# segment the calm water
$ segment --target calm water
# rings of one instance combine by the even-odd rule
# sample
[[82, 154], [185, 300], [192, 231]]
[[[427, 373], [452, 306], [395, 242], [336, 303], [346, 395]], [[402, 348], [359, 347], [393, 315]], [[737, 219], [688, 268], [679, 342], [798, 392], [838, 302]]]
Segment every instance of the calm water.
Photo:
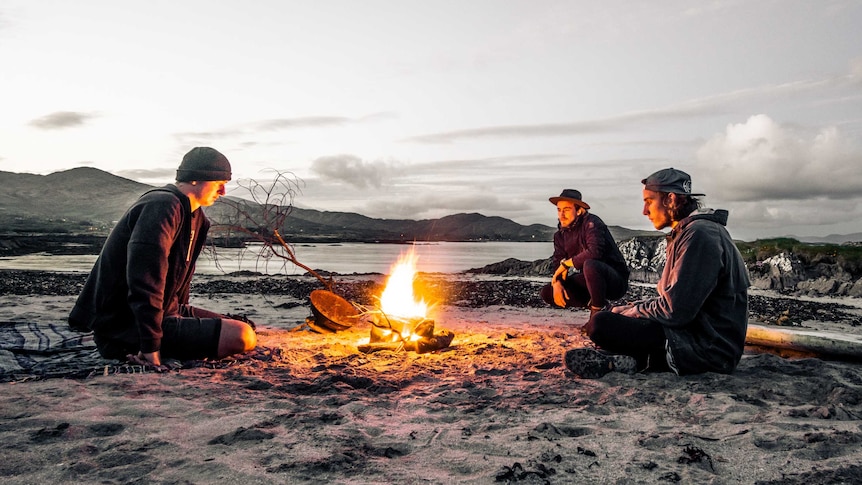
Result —
[[[310, 268], [346, 274], [353, 273], [388, 273], [401, 254], [406, 254], [412, 249], [417, 257], [418, 270], [424, 272], [455, 273], [512, 258], [527, 261], [532, 261], [549, 257], [553, 251], [552, 242], [483, 242], [477, 243], [441, 242], [437, 243], [397, 244], [372, 244], [354, 243], [332, 244], [299, 244], [294, 247], [297, 259]], [[304, 270], [278, 258], [260, 259], [254, 249], [243, 252], [238, 250], [218, 248], [216, 258], [206, 252], [199, 258], [197, 269], [198, 274], [220, 274], [243, 270], [255, 271], [267, 274], [303, 274]], [[0, 258], [0, 269], [19, 269], [78, 272], [89, 272], [97, 256], [54, 256], [41, 253], [13, 258]]]

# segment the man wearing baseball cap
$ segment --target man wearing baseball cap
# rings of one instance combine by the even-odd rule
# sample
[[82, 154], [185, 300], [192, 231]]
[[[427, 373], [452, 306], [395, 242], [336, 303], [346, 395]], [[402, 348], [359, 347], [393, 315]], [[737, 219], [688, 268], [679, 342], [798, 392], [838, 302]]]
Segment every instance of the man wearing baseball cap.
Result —
[[669, 168], [655, 172], [643, 180], [643, 212], [657, 229], [669, 228], [666, 263], [657, 286], [658, 297], [596, 313], [586, 326], [586, 332], [599, 349], [583, 348], [569, 350], [565, 355], [565, 364], [577, 377], [597, 378], [611, 371], [631, 372], [642, 371], [672, 371], [680, 375], [713, 372], [728, 374], [733, 372], [742, 356], [747, 328], [748, 312], [747, 290], [750, 283], [746, 267], [738, 250], [725, 227], [728, 216], [727, 210], [700, 209], [699, 194], [693, 193], [690, 175], [680, 170]]
[[195, 147], [185, 155], [177, 171], [175, 183], [147, 191], [125, 213], [111, 232], [69, 316], [69, 325], [76, 330], [93, 331], [96, 346], [103, 357], [150, 366], [159, 371], [167, 370], [161, 359], [170, 358], [182, 360], [223, 357], [251, 350], [257, 345], [253, 327], [245, 322], [189, 305], [190, 284], [196, 261], [205, 243], [210, 223], [201, 207], [211, 206], [225, 191], [225, 185], [232, 177], [230, 163], [223, 154], [210, 147]]

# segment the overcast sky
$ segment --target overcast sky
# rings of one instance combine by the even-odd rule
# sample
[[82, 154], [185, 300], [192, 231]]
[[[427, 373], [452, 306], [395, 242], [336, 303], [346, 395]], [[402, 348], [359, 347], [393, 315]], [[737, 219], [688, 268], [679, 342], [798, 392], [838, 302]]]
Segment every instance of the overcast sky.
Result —
[[86, 165], [156, 186], [171, 182], [182, 155], [194, 146], [213, 146], [231, 159], [235, 178], [267, 180], [272, 170], [292, 172], [303, 182], [294, 204], [320, 210], [357, 212], [375, 218], [429, 219], [467, 211], [505, 217], [524, 224], [556, 225], [556, 210], [547, 200], [565, 188], [577, 188], [605, 223], [637, 229], [652, 228], [642, 213], [641, 178], [670, 165], [692, 174], [694, 191], [706, 193], [705, 206], [730, 210], [729, 229], [734, 238], [751, 239], [792, 234], [802, 236], [862, 232], [862, 0], [565, 1], [459, 0], [266, 1], [202, 0], [0, 0], [0, 170], [44, 174]]

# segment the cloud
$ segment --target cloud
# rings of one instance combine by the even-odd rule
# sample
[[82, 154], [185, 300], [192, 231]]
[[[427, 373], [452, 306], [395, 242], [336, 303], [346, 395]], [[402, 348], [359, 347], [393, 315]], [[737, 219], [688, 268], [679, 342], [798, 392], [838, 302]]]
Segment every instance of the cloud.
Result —
[[[314, 127], [318, 128], [339, 125], [343, 123], [342, 118], [334, 117], [309, 117], [305, 118], [275, 119], [260, 121], [205, 131], [176, 133], [172, 135], [183, 145], [191, 145], [239, 138], [260, 133]], [[245, 141], [244, 144], [257, 143], [252, 141]]]
[[497, 197], [489, 192], [486, 187], [486, 190], [454, 190], [447, 192], [425, 190], [416, 194], [397, 196], [369, 201], [363, 213], [378, 215], [376, 217], [389, 218], [426, 219], [437, 218], [457, 213], [478, 213], [489, 214], [503, 212], [516, 212], [524, 210], [524, 205], [509, 199]]
[[703, 188], [709, 196], [711, 191], [723, 200], [752, 201], [823, 198], [828, 199], [845, 199], [857, 197], [862, 193], [862, 173], [858, 168], [862, 150], [833, 126], [814, 129], [776, 123], [768, 115], [751, 116], [746, 122], [728, 125], [723, 133], [716, 134], [696, 152], [700, 180], [694, 179], [695, 185]]
[[717, 116], [728, 113], [730, 105], [739, 104], [748, 100], [769, 97], [791, 96], [801, 92], [806, 92], [831, 85], [838, 81], [838, 78], [818, 81], [808, 81], [756, 87], [689, 100], [671, 106], [630, 112], [611, 117], [565, 123], [554, 123], [523, 125], [502, 125], [434, 133], [407, 138], [401, 141], [433, 144], [446, 143], [462, 140], [489, 138], [521, 138], [545, 136], [570, 136], [588, 134], [618, 132], [640, 126], [648, 126], [661, 122], [683, 121]]
[[128, 169], [118, 170], [114, 172], [115, 175], [137, 181], [143, 183], [168, 183], [174, 181], [176, 174], [176, 168], [161, 168], [159, 169]]
[[738, 202], [721, 206], [731, 210], [727, 228], [735, 239], [751, 240], [766, 237], [791, 236], [825, 236], [831, 234], [847, 234], [859, 232], [859, 222], [862, 218], [862, 200], [788, 200], [777, 202]]
[[[324, 128], [339, 127], [347, 125], [383, 121], [395, 118], [395, 114], [388, 112], [378, 112], [356, 118], [340, 116], [314, 116], [283, 118], [277, 118], [254, 121], [202, 132], [185, 132], [175, 133], [174, 137], [184, 145], [243, 137], [262, 133], [297, 130], [309, 128], [317, 129]], [[242, 144], [251, 145], [258, 143], [253, 141], [246, 141]]]
[[780, 204], [756, 202], [745, 202], [735, 204], [732, 211], [734, 223], [742, 227], [761, 229], [767, 228], [772, 229], [791, 227], [804, 227], [827, 226], [844, 223], [854, 220], [859, 220], [862, 210], [862, 202], [850, 202], [842, 200], [822, 200], [813, 205], [809, 199], [799, 201], [786, 201]]
[[282, 118], [263, 120], [240, 125], [230, 131], [248, 132], [265, 131], [277, 131], [310, 128], [335, 127], [350, 124], [356, 124], [381, 121], [396, 118], [395, 114], [388, 112], [379, 112], [355, 118], [340, 116], [310, 116], [304, 117]]
[[730, 91], [688, 100], [669, 106], [629, 112], [610, 117], [564, 123], [554, 123], [519, 125], [498, 125], [426, 134], [407, 138], [401, 141], [429, 144], [442, 144], [465, 140], [493, 138], [519, 138], [565, 136], [618, 132], [641, 126], [648, 126], [662, 122], [684, 121], [723, 115], [741, 107], [768, 100], [793, 99], [806, 94], [817, 93], [820, 99], [842, 99], [846, 97], [842, 90], [850, 89], [852, 95], [862, 80], [862, 59], [850, 60], [847, 73], [825, 78], [764, 85]]
[[83, 125], [88, 120], [96, 117], [96, 115], [89, 113], [66, 111], [58, 111], [33, 120], [29, 124], [37, 128], [49, 130], [70, 128]]
[[265, 120], [249, 124], [245, 127], [252, 131], [275, 131], [306, 128], [316, 128], [332, 126], [340, 126], [351, 121], [350, 118], [334, 116], [313, 116], [309, 117], [287, 118]]
[[400, 173], [402, 168], [399, 163], [387, 161], [364, 161], [355, 155], [344, 154], [340, 155], [320, 157], [312, 162], [310, 170], [325, 180], [342, 182], [358, 188], [379, 188], [387, 183], [391, 177]]
[[[381, 184], [373, 190], [364, 189], [355, 184], [347, 185], [351, 170], [345, 170], [342, 163], [363, 164], [359, 158], [345, 154], [337, 164], [327, 159], [327, 170], [339, 176], [315, 177], [303, 192], [302, 202], [318, 209], [358, 212], [368, 216], [388, 219], [409, 218], [436, 218], [454, 213], [471, 212], [501, 216], [528, 224], [539, 222], [554, 225], [556, 220], [555, 208], [548, 203], [548, 197], [558, 194], [563, 187], [573, 186], [581, 190], [600, 214], [617, 224], [619, 217], [610, 213], [617, 208], [626, 216], [640, 223], [640, 179], [652, 170], [657, 161], [650, 159], [626, 159], [582, 161], [569, 155], [536, 153], [532, 154], [473, 159], [466, 158], [407, 164], [399, 162], [393, 171], [380, 176]], [[340, 183], [338, 190], [334, 190], [332, 181]]]
[[515, 137], [562, 136], [614, 132], [624, 130], [640, 123], [651, 123], [660, 119], [688, 119], [718, 114], [713, 107], [699, 103], [691, 102], [668, 108], [632, 112], [613, 117], [566, 123], [554, 123], [523, 125], [508, 125], [484, 127], [436, 133], [407, 138], [401, 141], [424, 143], [448, 143], [464, 139]]
[[[319, 176], [309, 182], [302, 199], [313, 207], [325, 206], [329, 210], [342, 210], [387, 219], [410, 218], [436, 218], [454, 213], [475, 212], [513, 217], [530, 213], [536, 200], [547, 202], [546, 188], [549, 183], [559, 190], [553, 180], [558, 176], [556, 171], [540, 168], [533, 174], [519, 173], [506, 168], [515, 167], [521, 170], [532, 161], [531, 168], [544, 166], [561, 156], [541, 155], [502, 157], [491, 159], [462, 159], [412, 164], [384, 161], [367, 162], [351, 154], [319, 158], [312, 163], [312, 170]], [[536, 195], [527, 185], [540, 185]], [[335, 183], [341, 184], [337, 190], [332, 190]]]

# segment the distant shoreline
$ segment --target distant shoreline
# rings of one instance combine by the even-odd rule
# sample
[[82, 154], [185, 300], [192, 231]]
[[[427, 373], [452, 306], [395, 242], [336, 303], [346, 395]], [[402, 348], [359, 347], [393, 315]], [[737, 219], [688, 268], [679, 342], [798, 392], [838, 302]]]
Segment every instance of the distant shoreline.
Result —
[[[46, 253], [54, 255], [98, 255], [107, 237], [106, 235], [53, 233], [49, 234], [0, 234], [0, 257], [14, 257], [37, 253]], [[488, 239], [476, 240], [419, 240], [415, 241], [387, 239], [366, 239], [321, 237], [291, 237], [287, 239], [291, 245], [316, 244], [375, 244], [414, 245], [444, 243], [480, 243], [495, 242], [518, 243], [546, 243], [551, 241], [495, 240]], [[218, 248], [239, 248], [256, 241], [232, 241], [226, 238], [210, 238], [210, 243]]]

